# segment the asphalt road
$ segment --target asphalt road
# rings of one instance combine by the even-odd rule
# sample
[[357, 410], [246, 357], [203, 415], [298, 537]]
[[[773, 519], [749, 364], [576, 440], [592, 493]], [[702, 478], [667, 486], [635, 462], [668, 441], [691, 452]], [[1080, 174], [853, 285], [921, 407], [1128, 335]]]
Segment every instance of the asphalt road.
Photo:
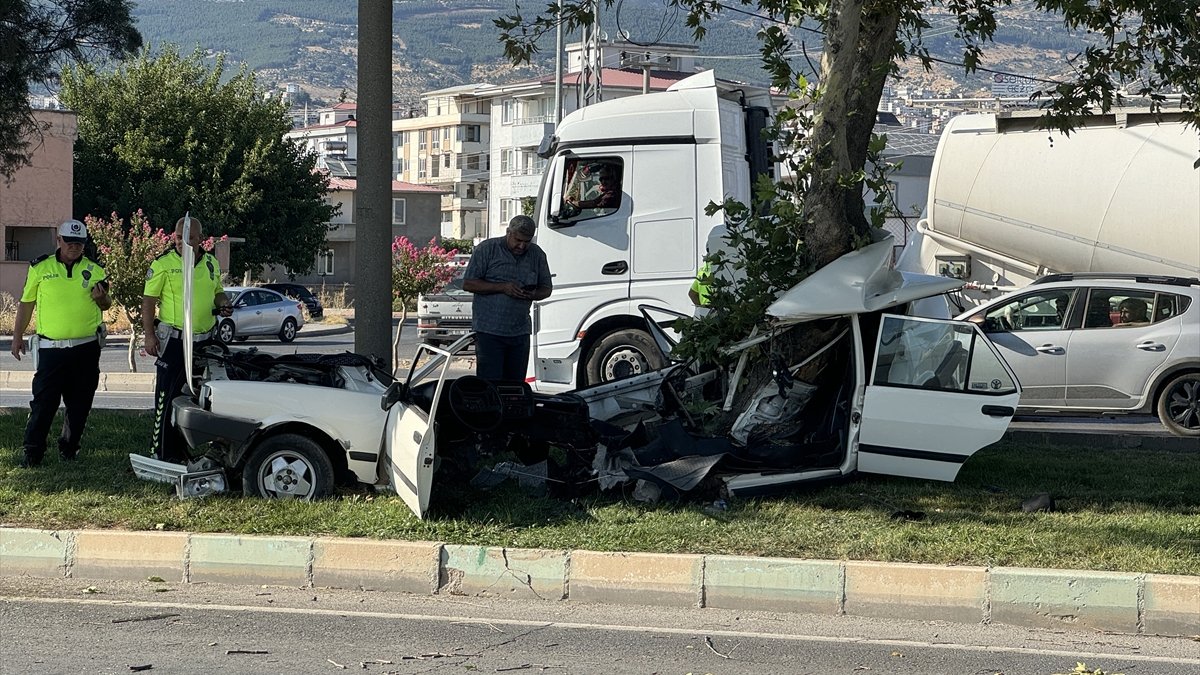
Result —
[[[246, 342], [234, 343], [240, 347], [256, 347], [261, 350], [277, 354], [303, 353], [337, 353], [354, 350], [354, 332], [329, 335], [306, 335], [302, 327], [293, 343], [284, 343], [273, 337], [251, 337]], [[102, 350], [100, 366], [102, 373], [128, 373], [127, 352], [128, 340], [122, 336], [110, 339], [107, 346]], [[17, 362], [11, 355], [11, 336], [0, 337], [0, 360], [5, 370], [18, 371], [34, 371], [32, 360], [26, 357]], [[412, 354], [418, 343], [414, 321], [408, 321], [401, 336], [400, 351], [401, 356]], [[136, 356], [137, 372], [150, 373], [154, 372], [154, 359], [148, 356]]]
[[858, 618], [712, 610], [610, 606], [318, 589], [52, 580], [14, 577], [0, 579], [0, 670], [6, 673], [127, 673], [148, 665], [153, 673], [331, 673], [343, 670], [373, 673], [476, 672], [634, 673], [821, 674], [845, 673], [1050, 675], [1073, 672], [1077, 661], [1110, 673], [1181, 675], [1200, 670], [1200, 650], [1189, 639]]

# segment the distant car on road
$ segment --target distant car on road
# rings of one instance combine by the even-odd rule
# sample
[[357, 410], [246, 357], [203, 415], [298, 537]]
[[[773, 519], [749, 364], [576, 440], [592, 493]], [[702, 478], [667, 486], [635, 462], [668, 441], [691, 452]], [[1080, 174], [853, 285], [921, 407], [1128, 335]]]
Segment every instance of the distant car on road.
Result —
[[470, 256], [459, 254], [450, 264], [456, 268], [456, 275], [440, 292], [419, 296], [417, 300], [417, 324], [418, 340], [433, 345], [448, 345], [470, 332], [472, 321], [472, 306], [473, 294], [463, 289], [463, 278]]
[[319, 320], [323, 315], [323, 307], [317, 297], [306, 286], [296, 283], [266, 283], [261, 286], [302, 302], [307, 310], [310, 318]]
[[979, 324], [1017, 374], [1023, 389], [1019, 408], [1025, 412], [1086, 413], [1156, 413], [1165, 427], [1175, 435], [1200, 437], [1200, 279], [1128, 274], [1059, 274], [1043, 277], [1023, 289], [987, 302], [957, 318]]
[[215, 336], [223, 343], [227, 344], [235, 340], [243, 340], [251, 336], [262, 335], [276, 335], [283, 342], [290, 342], [294, 340], [298, 331], [304, 325], [303, 304], [267, 288], [255, 287], [232, 287], [224, 289], [233, 306], [233, 315], [219, 322]]

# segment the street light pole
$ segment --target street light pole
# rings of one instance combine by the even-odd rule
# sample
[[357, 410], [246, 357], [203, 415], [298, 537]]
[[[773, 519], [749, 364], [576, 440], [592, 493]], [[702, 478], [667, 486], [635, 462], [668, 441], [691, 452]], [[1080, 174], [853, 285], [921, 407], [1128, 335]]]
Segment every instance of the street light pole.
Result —
[[561, 121], [563, 114], [563, 50], [564, 30], [561, 18], [562, 4], [562, 0], [558, 0], [559, 19], [556, 30], [555, 73], [554, 107], [555, 111], [555, 129]]

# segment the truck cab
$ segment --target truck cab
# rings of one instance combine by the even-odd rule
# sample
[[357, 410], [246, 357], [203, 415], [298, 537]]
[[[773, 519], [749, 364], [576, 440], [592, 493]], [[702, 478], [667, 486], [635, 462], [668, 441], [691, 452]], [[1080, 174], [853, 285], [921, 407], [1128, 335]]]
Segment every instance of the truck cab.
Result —
[[732, 198], [748, 204], [755, 175], [768, 170], [769, 149], [760, 132], [767, 122], [769, 96], [719, 82], [710, 71], [681, 80], [667, 91], [596, 104], [569, 114], [538, 151], [548, 161], [537, 201], [538, 243], [550, 260], [555, 294], [535, 305], [531, 376], [538, 391], [565, 391], [639, 375], [663, 366], [663, 359], [636, 308], [640, 305], [652, 305], [691, 315], [693, 308], [687, 294], [711, 239], [719, 237], [722, 214], [706, 214], [706, 206]]

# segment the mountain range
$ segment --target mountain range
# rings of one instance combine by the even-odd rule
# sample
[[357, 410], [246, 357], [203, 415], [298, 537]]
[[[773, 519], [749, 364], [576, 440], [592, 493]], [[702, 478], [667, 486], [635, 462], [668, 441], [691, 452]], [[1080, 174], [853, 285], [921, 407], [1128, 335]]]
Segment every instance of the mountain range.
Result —
[[[134, 15], [148, 44], [177, 43], [185, 52], [197, 47], [208, 52], [226, 52], [229, 65], [249, 67], [266, 87], [295, 83], [316, 103], [356, 97], [357, 2], [345, 0], [138, 0]], [[394, 0], [393, 89], [396, 101], [414, 103], [421, 92], [471, 82], [505, 83], [543, 74], [552, 69], [553, 36], [546, 38], [532, 64], [516, 67], [506, 60], [492, 19], [515, 10], [516, 0]], [[1032, 10], [1032, 3], [1022, 3], [1000, 23], [988, 68], [1035, 77], [1054, 73], [1068, 54], [1081, 50], [1084, 41], [1065, 32], [1052, 18]], [[765, 22], [761, 17], [729, 13], [730, 18], [713, 21], [700, 47], [704, 65], [716, 69], [722, 77], [760, 84], [766, 79], [758, 64], [756, 33]], [[623, 36], [642, 44], [692, 42], [681, 11], [671, 8], [665, 0], [621, 0], [602, 13], [601, 25], [611, 38]], [[967, 91], [986, 87], [988, 73], [966, 76], [954, 66], [939, 66], [928, 72], [911, 62], [901, 69], [906, 81], [936, 92]], [[924, 34], [933, 55], [952, 62], [962, 55], [947, 15], [932, 12], [926, 15], [933, 27]], [[814, 63], [819, 57], [819, 37], [806, 30], [794, 34]], [[522, 10], [543, 9], [547, 0], [523, 3]], [[805, 56], [797, 55], [797, 64], [804, 64]]]

